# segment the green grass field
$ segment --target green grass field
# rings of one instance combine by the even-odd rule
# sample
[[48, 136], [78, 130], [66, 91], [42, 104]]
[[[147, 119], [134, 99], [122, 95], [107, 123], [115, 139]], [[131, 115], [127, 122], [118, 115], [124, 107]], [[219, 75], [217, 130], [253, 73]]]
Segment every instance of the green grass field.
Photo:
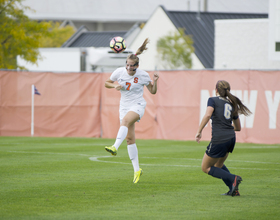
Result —
[[118, 154], [115, 158], [104, 150], [104, 145], [112, 145], [114, 140], [106, 139], [83, 138], [0, 137], [0, 219], [26, 219], [30, 220], [35, 219], [125, 219], [227, 219], [280, 219], [280, 145], [237, 144], [233, 154], [229, 156], [226, 165], [232, 173], [242, 176], [243, 180], [240, 186], [241, 197], [220, 196], [228, 190], [222, 180], [214, 178], [203, 173], [200, 168], [201, 160], [205, 150], [207, 142], [198, 143], [190, 141], [144, 140], [137, 140], [139, 154], [140, 166], [143, 170], [143, 174], [138, 184], [133, 184], [133, 169], [124, 144], [119, 148]]

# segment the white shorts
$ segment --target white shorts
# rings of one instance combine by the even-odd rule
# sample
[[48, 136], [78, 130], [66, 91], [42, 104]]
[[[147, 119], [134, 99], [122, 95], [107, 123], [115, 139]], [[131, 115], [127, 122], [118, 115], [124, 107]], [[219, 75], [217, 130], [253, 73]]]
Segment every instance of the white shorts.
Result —
[[146, 103], [138, 103], [131, 106], [127, 107], [120, 106], [119, 111], [119, 118], [121, 123], [122, 120], [129, 111], [132, 111], [138, 114], [139, 116], [139, 118], [138, 123], [142, 117], [143, 116], [145, 111]]

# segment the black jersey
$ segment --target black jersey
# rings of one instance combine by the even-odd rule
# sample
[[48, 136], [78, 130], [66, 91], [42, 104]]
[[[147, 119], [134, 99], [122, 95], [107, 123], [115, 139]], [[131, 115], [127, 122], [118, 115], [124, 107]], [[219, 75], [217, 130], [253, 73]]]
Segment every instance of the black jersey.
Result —
[[235, 137], [235, 133], [234, 128], [232, 124], [232, 119], [237, 119], [238, 117], [239, 116], [233, 117], [233, 114], [232, 114], [234, 110], [232, 105], [229, 100], [226, 99], [219, 96], [217, 97], [210, 97], [208, 100], [207, 106], [210, 106], [214, 108], [214, 110], [211, 117], [212, 123], [212, 137], [211, 141], [214, 145], [215, 144], [223, 143]]

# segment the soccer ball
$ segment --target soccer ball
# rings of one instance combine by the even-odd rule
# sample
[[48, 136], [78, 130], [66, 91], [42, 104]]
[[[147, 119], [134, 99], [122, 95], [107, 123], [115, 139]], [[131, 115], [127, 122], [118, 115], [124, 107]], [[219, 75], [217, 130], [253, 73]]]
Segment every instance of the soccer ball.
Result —
[[115, 53], [119, 53], [123, 52], [126, 48], [126, 44], [125, 40], [121, 37], [118, 36], [113, 38], [112, 39], [110, 42], [110, 47]]

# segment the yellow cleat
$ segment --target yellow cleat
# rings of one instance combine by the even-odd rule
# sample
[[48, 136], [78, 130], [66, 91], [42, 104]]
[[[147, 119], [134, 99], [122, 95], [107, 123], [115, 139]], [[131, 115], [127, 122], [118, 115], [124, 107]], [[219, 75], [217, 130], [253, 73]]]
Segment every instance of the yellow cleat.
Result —
[[141, 168], [140, 169], [140, 170], [134, 173], [134, 176], [133, 183], [138, 183], [140, 179], [140, 175], [141, 176], [143, 172]]
[[108, 147], [106, 145], [105, 150], [110, 153], [114, 156], [116, 156], [117, 155], [117, 151], [115, 147], [114, 146]]

